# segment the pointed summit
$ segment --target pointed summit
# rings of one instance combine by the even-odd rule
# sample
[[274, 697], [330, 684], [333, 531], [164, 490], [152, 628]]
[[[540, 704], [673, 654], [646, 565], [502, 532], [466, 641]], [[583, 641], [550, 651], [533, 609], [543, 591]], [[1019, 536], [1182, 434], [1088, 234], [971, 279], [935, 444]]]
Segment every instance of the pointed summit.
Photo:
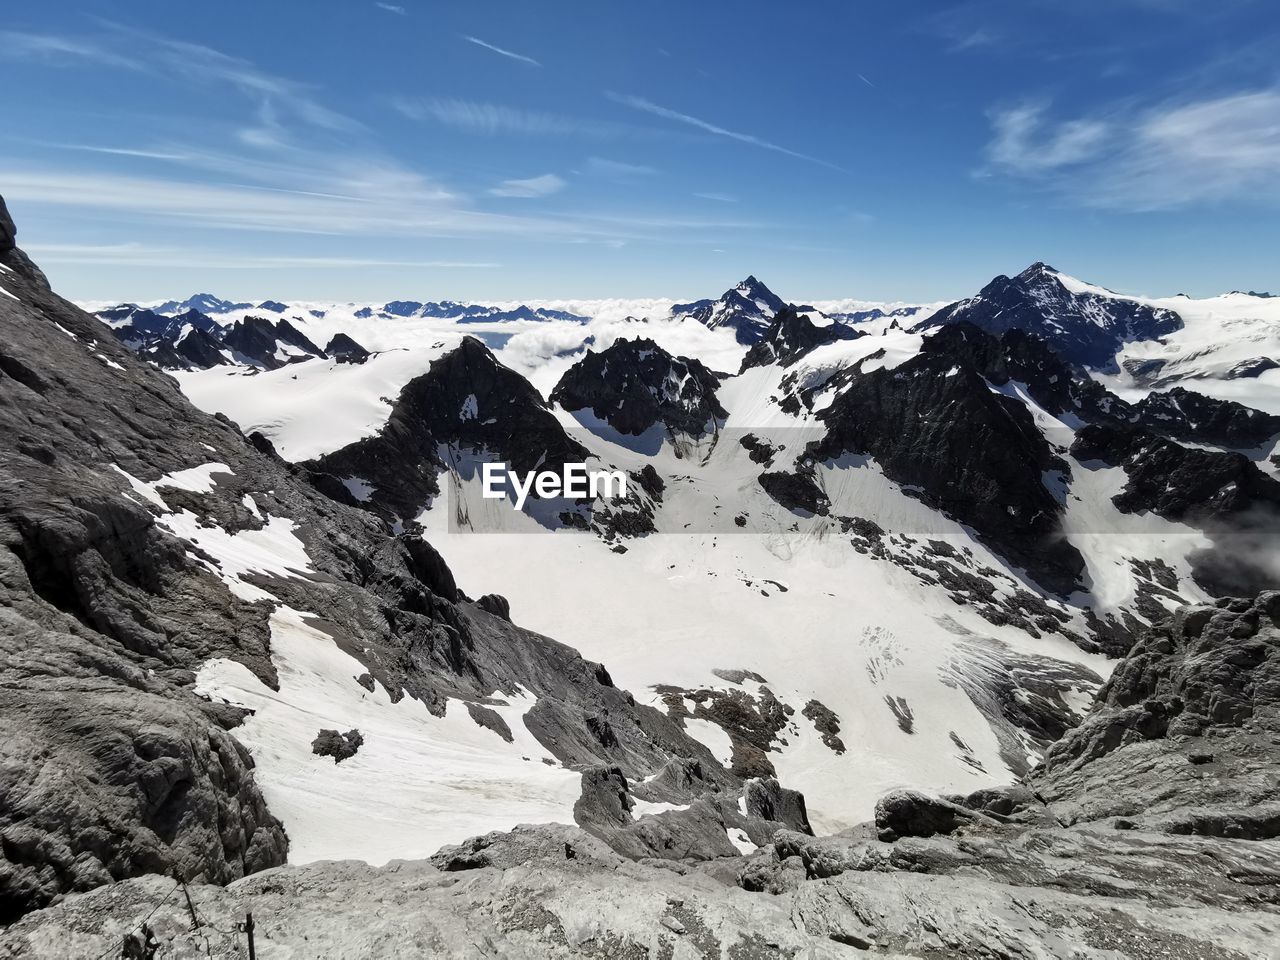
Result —
[[1014, 277], [998, 276], [973, 297], [950, 304], [923, 321], [916, 329], [927, 329], [963, 320], [997, 336], [1014, 328], [1042, 338], [1067, 361], [1104, 369], [1114, 364], [1116, 354], [1126, 342], [1156, 338], [1182, 328], [1182, 320], [1174, 311], [1150, 306], [1068, 277], [1039, 260]]
[[[670, 312], [671, 317], [689, 317], [711, 328], [729, 327], [734, 330], [739, 343], [750, 345], [758, 342], [764, 334], [773, 318], [781, 311], [787, 308], [787, 304], [754, 275], [750, 275], [733, 288], [727, 291], [717, 300], [703, 300], [673, 305]], [[811, 307], [801, 307], [796, 309], [813, 311]]]

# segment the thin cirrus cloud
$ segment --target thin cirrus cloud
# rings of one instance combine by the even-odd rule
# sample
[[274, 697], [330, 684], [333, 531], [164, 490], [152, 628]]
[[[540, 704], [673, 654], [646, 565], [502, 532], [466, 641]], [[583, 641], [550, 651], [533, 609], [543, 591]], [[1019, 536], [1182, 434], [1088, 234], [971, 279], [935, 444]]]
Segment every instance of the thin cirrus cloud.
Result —
[[[354, 132], [363, 129], [361, 124], [321, 103], [308, 87], [262, 70], [242, 59], [228, 55], [204, 45], [169, 38], [143, 30], [104, 21], [102, 34], [91, 37], [65, 37], [0, 30], [0, 59], [38, 59], [52, 63], [85, 62], [180, 79], [193, 84], [230, 86], [249, 99], [260, 112], [265, 102], [309, 126], [337, 132]], [[146, 57], [136, 55], [139, 48], [147, 49]]]
[[407, 16], [407, 11], [404, 6], [382, 2], [376, 2], [376, 7], [388, 12], [402, 16]]
[[542, 67], [541, 63], [535, 59], [492, 44], [471, 35], [463, 35], [463, 39], [471, 43], [510, 59], [525, 63], [533, 66]]
[[652, 134], [643, 128], [541, 111], [530, 110], [485, 102], [445, 97], [392, 97], [391, 107], [411, 120], [434, 122], [473, 133], [491, 136], [509, 134], [536, 136], [583, 136], [605, 139]]
[[1135, 212], [1182, 208], [1196, 204], [1234, 201], [1280, 203], [1280, 88], [1273, 87], [1178, 103], [1166, 103], [1145, 109], [1117, 108], [1104, 118], [1051, 121], [1046, 103], [1024, 103], [993, 112], [986, 173], [998, 172], [1052, 189], [1066, 198], [1086, 206]]
[[737, 197], [729, 194], [717, 192], [696, 192], [692, 195], [697, 198], [723, 203], [735, 203], [739, 202]]
[[714, 135], [765, 149], [841, 172], [848, 172], [839, 166], [820, 158], [799, 152], [751, 134], [734, 131], [710, 122], [672, 109], [634, 95], [623, 95], [610, 92], [605, 95], [614, 102], [661, 118], [684, 124]]
[[155, 246], [135, 243], [112, 244], [32, 244], [25, 249], [47, 263], [233, 269], [315, 268], [319, 269], [408, 268], [446, 269], [494, 269], [502, 267], [500, 263], [446, 260], [417, 260], [314, 256], [250, 256], [231, 254], [224, 251]]
[[32, 59], [53, 62], [63, 62], [79, 60], [135, 71], [143, 71], [147, 68], [141, 59], [111, 50], [93, 39], [29, 33], [16, 31], [0, 31], [0, 57], [11, 59]]
[[595, 156], [591, 156], [586, 161], [585, 168], [588, 173], [611, 179], [626, 180], [657, 175], [657, 169], [651, 166], [631, 163]]
[[535, 198], [547, 196], [558, 192], [564, 188], [565, 182], [561, 177], [550, 173], [530, 178], [506, 180], [497, 186], [490, 189], [489, 193], [494, 196], [512, 198]]

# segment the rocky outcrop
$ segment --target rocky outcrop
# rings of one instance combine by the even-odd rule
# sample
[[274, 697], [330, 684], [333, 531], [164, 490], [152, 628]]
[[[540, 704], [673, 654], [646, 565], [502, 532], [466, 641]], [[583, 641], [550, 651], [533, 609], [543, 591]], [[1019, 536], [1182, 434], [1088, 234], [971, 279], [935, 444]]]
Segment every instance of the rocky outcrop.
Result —
[[776, 314], [757, 342], [751, 348], [743, 359], [739, 373], [752, 368], [775, 363], [785, 368], [792, 365], [815, 348], [830, 343], [857, 338], [863, 334], [839, 322], [818, 326], [807, 316], [799, 314], [791, 308], [784, 308]]
[[247, 316], [226, 329], [222, 343], [242, 362], [248, 362], [266, 369], [277, 369], [289, 363], [298, 362], [314, 357], [326, 357], [325, 353], [284, 318], [273, 323], [264, 317]]
[[1052, 746], [1029, 782], [1066, 822], [1124, 817], [1128, 827], [1265, 840], [1280, 837], [1280, 787], [1274, 775], [1280, 760], [1280, 590], [1248, 599], [1225, 599], [1214, 605], [1185, 607], [1141, 639], [1117, 667], [1099, 693], [1096, 707], [1084, 721]]
[[[895, 368], [851, 373], [845, 386], [818, 416], [827, 426], [827, 435], [806, 453], [821, 462], [848, 454], [873, 456], [887, 477], [908, 488], [931, 506], [973, 526], [982, 539], [1051, 590], [1071, 592], [1085, 568], [1081, 555], [1059, 534], [1060, 503], [1042, 482], [1046, 471], [1064, 468], [1021, 400], [993, 391], [981, 369], [962, 354], [931, 348]], [[943, 334], [945, 340], [957, 340], [955, 334]]]
[[[565, 463], [585, 461], [588, 451], [569, 437], [536, 389], [518, 374], [501, 364], [480, 340], [465, 336], [460, 345], [432, 362], [427, 372], [411, 380], [400, 392], [388, 420], [379, 433], [321, 457], [309, 467], [339, 477], [359, 477], [375, 488], [365, 506], [395, 518], [413, 519], [439, 491], [438, 474], [450, 467], [467, 469], [460, 461], [469, 458], [505, 461], [511, 469], [523, 473], [536, 469], [557, 469]], [[441, 449], [446, 456], [460, 459], [446, 464]]]
[[919, 329], [928, 329], [964, 320], [997, 337], [1014, 328], [1040, 337], [1068, 361], [1098, 367], [1113, 366], [1116, 354], [1126, 341], [1153, 339], [1182, 328], [1182, 320], [1176, 313], [1094, 289], [1081, 291], [1069, 288], [1054, 269], [1043, 263], [1035, 263], [1015, 277], [997, 276], [974, 297], [948, 305], [922, 322]]
[[921, 348], [921, 353], [964, 363], [985, 378], [993, 387], [1004, 388], [1019, 384], [1037, 405], [1070, 425], [1079, 421], [1119, 423], [1133, 416], [1130, 405], [1107, 390], [1096, 381], [1072, 368], [1041, 336], [1015, 327], [996, 335], [986, 332], [967, 319], [949, 323], [927, 337]]
[[715, 396], [720, 380], [698, 360], [673, 356], [647, 338], [616, 340], [606, 351], [589, 351], [563, 375], [550, 395], [550, 400], [571, 412], [586, 409], [623, 435], [638, 436], [660, 423], [668, 430], [697, 438], [714, 431], [727, 414]]
[[335, 729], [321, 729], [312, 743], [311, 748], [314, 755], [334, 758], [335, 763], [339, 763], [356, 755], [364, 742], [364, 737], [357, 728], [343, 733]]
[[345, 333], [338, 333], [333, 336], [325, 347], [323, 352], [328, 357], [342, 363], [362, 364], [371, 356], [370, 352]]
[[1280, 433], [1280, 416], [1267, 414], [1233, 401], [1216, 399], [1181, 387], [1175, 387], [1167, 391], [1150, 393], [1134, 406], [1132, 421], [1138, 427], [1175, 439], [1239, 449], [1252, 449], [1260, 446]]
[[1280, 483], [1264, 473], [1243, 454], [1189, 448], [1142, 430], [1091, 424], [1079, 431], [1070, 451], [1079, 461], [1096, 461], [1123, 468], [1128, 481], [1123, 491], [1112, 499], [1117, 508], [1127, 513], [1149, 510], [1165, 518], [1184, 521], [1213, 530], [1231, 526], [1237, 521], [1253, 525], [1259, 522], [1275, 523], [1280, 516]]

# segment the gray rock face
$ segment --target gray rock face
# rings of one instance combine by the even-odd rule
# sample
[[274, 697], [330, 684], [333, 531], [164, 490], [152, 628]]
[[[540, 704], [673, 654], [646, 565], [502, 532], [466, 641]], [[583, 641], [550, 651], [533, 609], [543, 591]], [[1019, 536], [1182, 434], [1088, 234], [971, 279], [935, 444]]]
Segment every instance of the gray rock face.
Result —
[[943, 799], [931, 797], [914, 790], [897, 790], [883, 796], [876, 802], [875, 821], [881, 840], [891, 841], [904, 837], [931, 837], [938, 834], [951, 834], [963, 825], [978, 819], [981, 815], [960, 805]]
[[1275, 816], [1280, 804], [1280, 787], [1276, 774], [1280, 759], [1280, 592], [1272, 591], [1249, 601], [1229, 601], [1226, 606], [1183, 607], [1172, 620], [1147, 634], [1122, 661], [1099, 693], [1098, 705], [1084, 721], [1050, 749], [1030, 783], [1070, 822], [1117, 816], [1165, 830], [1265, 839], [1280, 836]]

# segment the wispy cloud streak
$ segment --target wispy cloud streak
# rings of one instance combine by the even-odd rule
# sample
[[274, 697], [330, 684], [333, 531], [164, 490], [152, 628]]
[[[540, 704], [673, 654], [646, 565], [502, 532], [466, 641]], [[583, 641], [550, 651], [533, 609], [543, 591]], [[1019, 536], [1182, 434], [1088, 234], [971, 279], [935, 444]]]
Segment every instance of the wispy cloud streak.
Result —
[[513, 198], [534, 198], [546, 196], [556, 193], [564, 188], [566, 182], [560, 177], [551, 173], [525, 179], [513, 179], [504, 181], [488, 191], [493, 196]]
[[541, 67], [541, 63], [533, 58], [499, 47], [473, 36], [468, 35], [464, 35], [462, 39], [505, 57], [531, 65]]
[[646, 113], [690, 126], [708, 133], [775, 152], [842, 172], [847, 172], [838, 165], [814, 156], [799, 152], [751, 134], [734, 131], [702, 119], [665, 107], [638, 96], [607, 93], [608, 98], [615, 102]]

